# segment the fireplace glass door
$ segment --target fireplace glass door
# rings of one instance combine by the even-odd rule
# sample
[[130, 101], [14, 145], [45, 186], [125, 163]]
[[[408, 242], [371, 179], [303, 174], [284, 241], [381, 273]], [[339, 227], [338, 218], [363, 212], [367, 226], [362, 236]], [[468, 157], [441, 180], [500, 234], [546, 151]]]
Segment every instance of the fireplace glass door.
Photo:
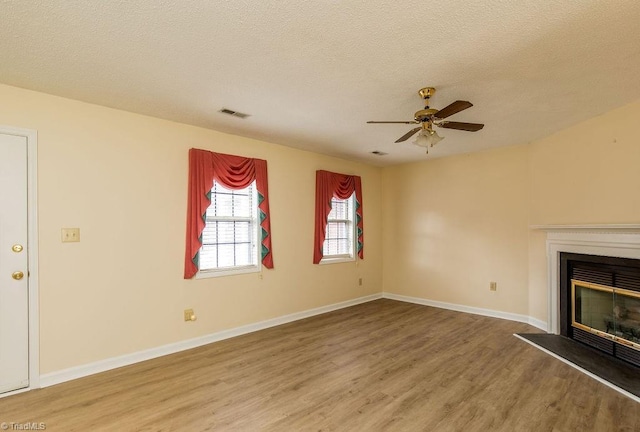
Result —
[[640, 351], [640, 292], [590, 283], [576, 280], [571, 280], [572, 300], [572, 326], [589, 332]]

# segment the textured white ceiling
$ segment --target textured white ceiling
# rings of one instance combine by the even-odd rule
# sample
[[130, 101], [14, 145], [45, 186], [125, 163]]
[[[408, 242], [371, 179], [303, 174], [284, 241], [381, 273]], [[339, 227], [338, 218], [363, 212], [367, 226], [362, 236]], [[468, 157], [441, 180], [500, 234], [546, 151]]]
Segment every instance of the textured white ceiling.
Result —
[[[184, 0], [44, 0], [0, 1], [0, 82], [12, 85], [355, 160], [385, 165], [528, 142], [640, 98], [640, 2], [633, 0], [530, 1], [520, 0], [454, 0], [436, 3], [422, 0], [371, 1], [287, 0], [240, 1]], [[457, 99], [470, 100], [475, 106], [454, 116], [450, 120], [485, 123], [485, 129], [474, 133], [443, 129], [437, 131], [446, 138], [427, 155], [409, 141], [395, 145], [394, 141], [410, 129], [411, 125], [366, 125], [367, 120], [410, 120], [423, 103], [416, 92], [427, 85], [438, 88], [431, 107], [442, 108]], [[251, 114], [245, 121], [216, 112], [223, 107]], [[387, 152], [383, 158], [369, 154], [372, 150]]]

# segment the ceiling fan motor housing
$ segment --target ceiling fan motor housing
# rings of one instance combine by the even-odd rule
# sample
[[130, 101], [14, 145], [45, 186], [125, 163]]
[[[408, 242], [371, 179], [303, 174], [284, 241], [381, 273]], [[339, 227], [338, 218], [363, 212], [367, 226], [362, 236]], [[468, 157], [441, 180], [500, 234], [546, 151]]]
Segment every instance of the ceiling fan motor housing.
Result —
[[438, 112], [438, 110], [429, 108], [430, 109], [425, 109], [417, 111], [414, 115], [414, 119], [419, 122], [422, 122], [429, 121], [431, 116]]

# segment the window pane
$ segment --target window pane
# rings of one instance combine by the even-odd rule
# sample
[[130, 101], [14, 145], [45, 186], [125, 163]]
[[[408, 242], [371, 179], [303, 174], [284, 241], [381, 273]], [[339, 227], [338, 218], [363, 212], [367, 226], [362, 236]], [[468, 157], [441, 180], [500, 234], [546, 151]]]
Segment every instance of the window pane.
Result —
[[255, 197], [255, 182], [245, 189], [237, 190], [229, 190], [215, 181], [211, 193], [211, 204], [206, 213], [206, 224], [202, 236], [203, 245], [200, 254], [200, 270], [252, 265], [257, 265], [257, 250], [255, 244], [257, 240], [256, 228], [258, 227], [257, 215], [257, 201]]
[[233, 205], [234, 203], [233, 212], [233, 216], [240, 217], [252, 217], [252, 199], [251, 195], [245, 193], [241, 194], [237, 192], [233, 196]]
[[335, 238], [337, 235], [337, 227], [335, 223], [328, 222], [326, 232], [325, 238]]
[[354, 216], [354, 194], [350, 198], [343, 200], [333, 197], [331, 202], [332, 208], [328, 218], [326, 229], [325, 241], [323, 245], [323, 254], [326, 258], [332, 255], [346, 255], [353, 256], [354, 252], [353, 245], [353, 224]]
[[211, 245], [217, 243], [217, 236], [216, 234], [217, 232], [215, 223], [209, 223], [205, 225], [202, 236], [203, 245]]
[[349, 222], [329, 222], [327, 226], [327, 231], [326, 238], [339, 238], [346, 239], [348, 236], [348, 232], [350, 228]]
[[340, 200], [336, 198], [332, 198], [332, 209], [329, 216], [329, 219], [349, 219], [348, 208], [348, 200]]
[[247, 221], [237, 221], [233, 223], [234, 225], [234, 235], [235, 243], [250, 243], [252, 236], [252, 230], [251, 232], [252, 223]]
[[218, 228], [217, 239], [219, 244], [225, 244], [234, 243], [235, 235], [235, 224], [232, 220], [228, 222], [215, 222]]
[[234, 244], [218, 244], [218, 251], [219, 254], [218, 259], [218, 267], [230, 267], [234, 265], [235, 256], [234, 253]]
[[250, 217], [254, 214], [253, 191], [253, 184], [244, 189], [236, 190], [228, 189], [214, 181], [214, 186], [211, 192], [211, 205], [207, 211], [207, 216], [212, 217], [216, 216], [223, 217]]
[[232, 216], [233, 210], [233, 202], [231, 194], [223, 193], [212, 193], [212, 206], [213, 216]]
[[208, 245], [204, 245], [200, 251], [199, 259], [200, 269], [212, 269], [217, 267], [217, 247]]
[[348, 238], [332, 238], [330, 239], [325, 239], [323, 246], [323, 256], [334, 255], [352, 255], [352, 241]]
[[252, 265], [251, 252], [251, 248], [252, 250], [251, 244], [246, 243], [244, 244], [237, 244], [235, 251], [235, 265], [241, 266]]
[[338, 250], [338, 245], [337, 240], [332, 239], [328, 239], [326, 240], [325, 241], [325, 250], [324, 255], [336, 255]]

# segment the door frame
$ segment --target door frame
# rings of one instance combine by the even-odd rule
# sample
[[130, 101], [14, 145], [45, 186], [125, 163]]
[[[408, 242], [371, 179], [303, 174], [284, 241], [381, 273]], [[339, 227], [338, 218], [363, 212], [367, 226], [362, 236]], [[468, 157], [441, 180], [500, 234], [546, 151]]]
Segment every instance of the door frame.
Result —
[[39, 354], [39, 306], [38, 237], [37, 162], [37, 130], [32, 130], [0, 125], [0, 133], [4, 134], [25, 137], [27, 141], [27, 203], [28, 207], [27, 226], [28, 239], [27, 243], [29, 272], [28, 277], [28, 307], [29, 317], [28, 321], [29, 375], [29, 384], [27, 388], [8, 392], [1, 396], [6, 396], [40, 387]]

